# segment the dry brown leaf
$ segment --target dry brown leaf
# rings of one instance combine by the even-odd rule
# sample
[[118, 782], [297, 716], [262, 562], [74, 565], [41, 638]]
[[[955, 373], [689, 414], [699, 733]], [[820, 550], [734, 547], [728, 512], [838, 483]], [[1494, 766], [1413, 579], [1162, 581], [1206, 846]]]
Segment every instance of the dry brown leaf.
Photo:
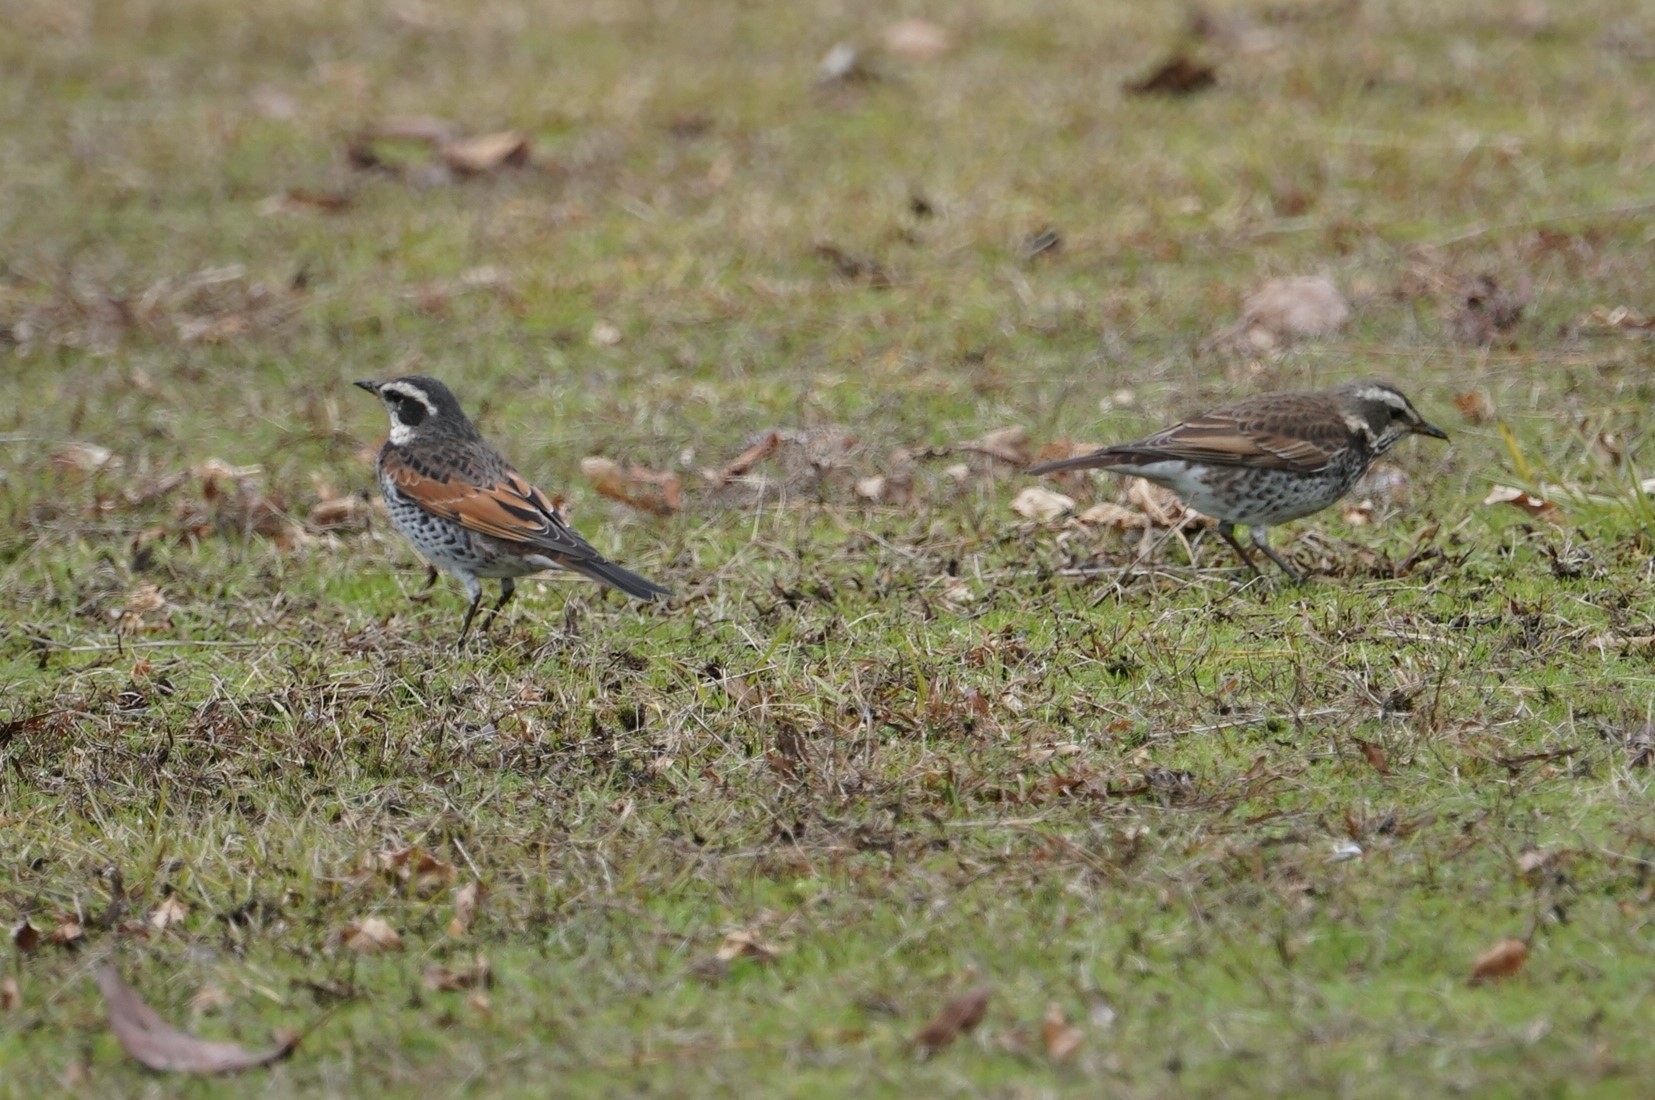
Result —
[[1212, 86], [1217, 82], [1214, 67], [1194, 62], [1185, 55], [1177, 55], [1164, 62], [1148, 75], [1137, 81], [1125, 83], [1122, 88], [1130, 94], [1186, 95]]
[[307, 518], [307, 525], [314, 531], [357, 529], [366, 526], [372, 513], [372, 506], [362, 498], [351, 496], [342, 496], [331, 499], [323, 500], [313, 506]]
[[1517, 861], [1517, 868], [1520, 874], [1528, 875], [1546, 866], [1551, 861], [1551, 854], [1537, 848], [1525, 848], [1519, 855]]
[[779, 955], [778, 949], [760, 939], [757, 932], [750, 930], [737, 930], [726, 935], [714, 956], [719, 962], [728, 963], [738, 959], [751, 959], [763, 964], [773, 963]]
[[1086, 509], [1075, 518], [1084, 525], [1103, 527], [1120, 530], [1142, 529], [1151, 525], [1150, 519], [1142, 513], [1111, 502], [1101, 502]]
[[1505, 938], [1477, 957], [1469, 981], [1473, 986], [1510, 977], [1522, 969], [1529, 955], [1529, 948], [1523, 940], [1512, 938]]
[[771, 430], [766, 432], [755, 442], [721, 469], [708, 475], [709, 479], [716, 485], [722, 486], [747, 473], [761, 460], [776, 453], [782, 444], [782, 438], [779, 432]]
[[1078, 1028], [1069, 1023], [1062, 1006], [1053, 1001], [1048, 1007], [1042, 1026], [1042, 1037], [1047, 1055], [1053, 1062], [1064, 1064], [1070, 1061], [1078, 1051], [1084, 1040], [1084, 1033]]
[[659, 515], [670, 515], [682, 507], [682, 488], [678, 475], [670, 472], [658, 472], [635, 466], [622, 467], [611, 459], [590, 455], [580, 461], [581, 472], [599, 493], [639, 509]]
[[49, 936], [49, 940], [53, 945], [73, 949], [80, 947], [84, 936], [84, 930], [77, 916], [73, 914], [64, 914], [59, 917], [58, 922]]
[[149, 925], [157, 931], [164, 931], [169, 928], [183, 923], [188, 914], [188, 906], [174, 893], [169, 893], [149, 915]]
[[503, 131], [494, 133], [452, 139], [439, 143], [438, 154], [445, 165], [459, 173], [480, 174], [495, 171], [505, 167], [520, 167], [529, 161], [530, 139], [520, 131]]
[[1467, 424], [1478, 425], [1491, 422], [1497, 417], [1497, 411], [1490, 397], [1484, 391], [1468, 391], [1454, 395], [1453, 402]]
[[471, 966], [459, 969], [433, 964], [426, 968], [423, 975], [423, 981], [426, 988], [435, 991], [453, 992], [491, 987], [493, 979], [490, 964], [483, 955], [474, 955]]
[[455, 897], [454, 912], [447, 929], [449, 935], [457, 938], [467, 935], [475, 919], [478, 908], [486, 896], [486, 889], [481, 882], [473, 880], [458, 890]]
[[953, 46], [951, 35], [946, 29], [934, 23], [918, 19], [902, 19], [887, 25], [881, 35], [881, 43], [886, 53], [914, 62], [925, 62], [933, 60], [947, 53]]
[[1369, 525], [1374, 521], [1375, 506], [1371, 500], [1364, 499], [1344, 504], [1340, 517], [1351, 526], [1364, 526]]
[[1124, 494], [1128, 504], [1141, 510], [1155, 526], [1170, 527], [1180, 524], [1188, 517], [1198, 514], [1188, 507], [1170, 490], [1140, 478], [1131, 478], [1127, 483]]
[[110, 449], [87, 442], [77, 441], [62, 445], [51, 453], [50, 462], [53, 467], [65, 473], [84, 475], [107, 470], [118, 470], [123, 463]]
[[19, 954], [27, 955], [37, 948], [42, 938], [38, 929], [34, 928], [26, 916], [12, 931], [12, 941]]
[[837, 274], [845, 280], [863, 282], [876, 289], [888, 289], [896, 282], [893, 273], [876, 259], [853, 254], [828, 241], [816, 244], [815, 250], [817, 254], [832, 264]]
[[1351, 316], [1351, 310], [1344, 296], [1332, 281], [1322, 276], [1295, 276], [1268, 280], [1244, 300], [1240, 325], [1242, 331], [1254, 345], [1268, 347], [1298, 338], [1329, 335], [1345, 325]]
[[1390, 768], [1387, 755], [1382, 747], [1374, 743], [1357, 738], [1353, 738], [1354, 743], [1358, 746], [1366, 760], [1382, 777], [1390, 774]]
[[1067, 495], [1037, 486], [1030, 486], [1022, 490], [1012, 501], [1011, 509], [1019, 515], [1040, 522], [1049, 522], [1074, 509], [1077, 501]]
[[858, 480], [853, 487], [853, 491], [858, 498], [874, 503], [879, 503], [885, 498], [887, 487], [887, 479], [879, 474]]
[[1027, 432], [1023, 427], [1014, 425], [989, 432], [979, 439], [958, 445], [958, 449], [983, 454], [995, 459], [1019, 466], [1029, 465], [1031, 454]]
[[1411, 491], [1411, 479], [1403, 469], [1391, 463], [1379, 462], [1370, 467], [1349, 491], [1352, 497], [1367, 498], [1389, 504], [1405, 500]]
[[457, 872], [453, 865], [442, 862], [430, 853], [418, 847], [409, 847], [375, 854], [377, 868], [420, 896], [428, 895], [449, 886]]
[[953, 999], [912, 1038], [911, 1045], [923, 1058], [948, 1045], [960, 1036], [973, 1030], [983, 1019], [992, 989], [984, 986]]
[[1531, 516], [1555, 525], [1561, 525], [1566, 521], [1563, 512], [1554, 502], [1540, 498], [1518, 488], [1499, 485], [1495, 485], [1483, 502], [1484, 506], [1498, 504], [1508, 504], [1521, 509]]
[[0, 983], [0, 1012], [11, 1013], [22, 1006], [22, 998], [20, 988], [15, 976], [7, 975]]
[[1492, 275], [1480, 274], [1469, 279], [1461, 289], [1455, 308], [1449, 319], [1449, 329], [1457, 341], [1470, 345], [1487, 346], [1497, 342], [1518, 325], [1525, 307], [1528, 291], [1525, 287], [1516, 292], [1502, 288]]
[[359, 922], [347, 923], [341, 933], [341, 942], [344, 946], [364, 954], [377, 954], [400, 950], [403, 945], [399, 933], [384, 919], [377, 917], [368, 917]]
[[203, 1040], [171, 1027], [121, 979], [114, 967], [105, 965], [96, 972], [96, 979], [106, 1004], [110, 1026], [122, 1048], [139, 1063], [152, 1071], [200, 1074], [234, 1073], [269, 1064], [290, 1055], [300, 1041], [297, 1034], [284, 1038], [275, 1047], [253, 1053], [239, 1044]]
[[876, 80], [878, 75], [866, 64], [861, 51], [852, 43], [842, 42], [832, 47], [818, 64], [817, 83], [823, 86], [857, 83]]

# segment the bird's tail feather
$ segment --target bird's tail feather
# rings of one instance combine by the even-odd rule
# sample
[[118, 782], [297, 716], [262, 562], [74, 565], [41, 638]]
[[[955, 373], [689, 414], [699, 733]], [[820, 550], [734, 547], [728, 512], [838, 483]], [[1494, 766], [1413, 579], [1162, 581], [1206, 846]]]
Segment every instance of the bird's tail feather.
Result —
[[1092, 468], [1102, 468], [1129, 463], [1131, 459], [1110, 449], [1048, 462], [1028, 468], [1025, 472], [1031, 475], [1037, 475]]
[[669, 599], [673, 595], [671, 591], [610, 561], [599, 559], [565, 562], [566, 567], [581, 573], [608, 586], [615, 588], [637, 599], [648, 601]]

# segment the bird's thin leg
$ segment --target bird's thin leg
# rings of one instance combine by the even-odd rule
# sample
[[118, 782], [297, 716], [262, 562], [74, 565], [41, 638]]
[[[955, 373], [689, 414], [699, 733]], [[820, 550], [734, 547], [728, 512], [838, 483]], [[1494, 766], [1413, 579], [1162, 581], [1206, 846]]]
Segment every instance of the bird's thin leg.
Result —
[[472, 622], [482, 600], [483, 590], [481, 582], [473, 576], [465, 575], [462, 580], [470, 597], [469, 605], [462, 624], [462, 628], [456, 643], [456, 649], [462, 649]]
[[[1220, 524], [1217, 529], [1222, 538], [1234, 549], [1237, 555], [1247, 567], [1251, 569], [1255, 576], [1263, 576], [1252, 556], [1244, 546], [1235, 538], [1235, 524]], [[1257, 545], [1262, 545], [1268, 554], [1280, 565], [1281, 561], [1255, 533], [1254, 539]]]
[[503, 608], [515, 593], [515, 580], [511, 578], [501, 578], [501, 594], [499, 599], [490, 611], [489, 618], [483, 629], [489, 629]]
[[1260, 526], [1255, 526], [1249, 529], [1254, 545], [1264, 553], [1282, 569], [1296, 585], [1304, 582], [1305, 576], [1269, 545], [1267, 537], [1267, 528]]

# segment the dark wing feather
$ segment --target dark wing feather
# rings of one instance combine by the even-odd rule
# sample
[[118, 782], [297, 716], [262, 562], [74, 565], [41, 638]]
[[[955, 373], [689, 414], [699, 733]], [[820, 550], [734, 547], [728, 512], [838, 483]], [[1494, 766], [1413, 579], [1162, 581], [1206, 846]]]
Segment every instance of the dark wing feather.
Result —
[[1215, 409], [1132, 443], [1105, 448], [1093, 454], [1033, 467], [1033, 474], [1060, 470], [1131, 465], [1164, 460], [1176, 460], [1213, 465], [1283, 470], [1307, 474], [1324, 468], [1348, 442], [1349, 430], [1333, 403], [1322, 394], [1265, 394]]

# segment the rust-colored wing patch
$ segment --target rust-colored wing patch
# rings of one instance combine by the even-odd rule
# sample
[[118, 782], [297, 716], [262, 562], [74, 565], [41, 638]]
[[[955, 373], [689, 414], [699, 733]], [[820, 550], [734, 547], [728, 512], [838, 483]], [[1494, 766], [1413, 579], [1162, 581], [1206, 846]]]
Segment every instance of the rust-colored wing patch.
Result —
[[528, 544], [553, 555], [595, 556], [595, 551], [564, 522], [547, 496], [508, 466], [497, 481], [487, 485], [475, 485], [459, 480], [434, 478], [406, 464], [388, 458], [384, 468], [397, 490], [432, 514], [458, 523], [467, 529], [510, 542]]

